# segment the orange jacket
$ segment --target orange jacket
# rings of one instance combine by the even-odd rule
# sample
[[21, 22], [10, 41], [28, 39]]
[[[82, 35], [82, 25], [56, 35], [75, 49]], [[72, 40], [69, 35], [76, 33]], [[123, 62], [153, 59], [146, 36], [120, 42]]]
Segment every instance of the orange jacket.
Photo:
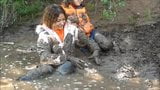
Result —
[[87, 36], [90, 36], [90, 34], [94, 28], [93, 24], [91, 24], [90, 20], [86, 12], [86, 11], [85, 7], [75, 8], [71, 5], [70, 4], [67, 8], [66, 6], [62, 4], [63, 5], [61, 5], [67, 15], [68, 16], [72, 15], [76, 15], [78, 17], [79, 23], [78, 21], [79, 26], [83, 29]]

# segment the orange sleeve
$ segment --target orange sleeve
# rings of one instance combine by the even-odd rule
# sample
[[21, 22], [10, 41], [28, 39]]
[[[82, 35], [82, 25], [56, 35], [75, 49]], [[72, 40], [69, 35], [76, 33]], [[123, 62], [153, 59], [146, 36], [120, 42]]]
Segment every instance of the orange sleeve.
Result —
[[88, 15], [86, 12], [86, 8], [85, 11], [85, 13], [87, 18], [87, 22], [83, 27], [85, 31], [85, 33], [89, 36], [92, 31], [94, 28], [93, 24], [92, 24]]
[[75, 9], [74, 11], [73, 7], [69, 6], [70, 7], [66, 7], [62, 4], [61, 6], [64, 10], [67, 15], [67, 16], [72, 15], [75, 13]]
[[87, 21], [91, 23], [90, 19], [87, 13], [86, 8], [85, 9], [85, 13], [87, 17]]
[[92, 24], [89, 22], [87, 22], [83, 27], [83, 28], [85, 31], [85, 33], [91, 33], [94, 28]]

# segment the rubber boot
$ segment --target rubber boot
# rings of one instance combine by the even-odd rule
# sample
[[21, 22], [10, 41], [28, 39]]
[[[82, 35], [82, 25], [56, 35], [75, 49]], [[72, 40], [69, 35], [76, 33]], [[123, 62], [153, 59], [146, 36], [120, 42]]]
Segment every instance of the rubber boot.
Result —
[[17, 80], [24, 81], [28, 81], [40, 78], [40, 77], [44, 77], [45, 76], [53, 73], [54, 72], [54, 68], [50, 65], [46, 65], [48, 64], [44, 65], [41, 65], [34, 69], [28, 72], [27, 73], [27, 74], [23, 76], [18, 78]]

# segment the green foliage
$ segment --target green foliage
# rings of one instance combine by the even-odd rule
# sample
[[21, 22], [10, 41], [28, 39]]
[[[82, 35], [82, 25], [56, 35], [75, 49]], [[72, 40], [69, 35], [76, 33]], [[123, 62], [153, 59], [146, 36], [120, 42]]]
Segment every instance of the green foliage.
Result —
[[102, 16], [103, 18], [111, 20], [112, 19], [115, 17], [116, 17], [116, 12], [114, 11], [104, 9], [102, 13]]
[[19, 13], [17, 14], [21, 16], [30, 15], [34, 14], [38, 12], [42, 9], [42, 5], [40, 1], [38, 0], [37, 0], [34, 2], [30, 4], [26, 2], [23, 0], [16, 0], [13, 4], [13, 5], [16, 9], [16, 12]]
[[144, 19], [147, 21], [152, 19], [152, 14], [150, 9], [146, 9], [144, 12]]
[[0, 0], [0, 4], [1, 6], [3, 2], [4, 4], [8, 1], [6, 0]]
[[12, 24], [19, 19], [21, 19], [21, 17], [26, 16], [36, 16], [36, 13], [42, 11], [44, 4], [49, 0], [0, 0], [0, 17], [1, 15], [0, 20], [0, 28], [2, 29], [4, 27], [9, 27], [7, 26]]
[[117, 8], [122, 7], [126, 6], [125, 5], [125, 1], [123, 0], [101, 0], [102, 4], [104, 5], [104, 9], [102, 13], [102, 16], [106, 19], [112, 20], [115, 16], [116, 18], [117, 12], [118, 14]]
[[130, 24], [135, 25], [137, 21], [138, 18], [134, 16], [129, 16], [128, 19]]
[[0, 29], [2, 29], [2, 27], [8, 27], [8, 25], [13, 23], [15, 20], [16, 15], [15, 11], [16, 11], [12, 4], [13, 2], [13, 0], [0, 0], [0, 7], [1, 5], [0, 10], [0, 17], [1, 15], [0, 20]]
[[124, 0], [118, 0], [117, 6], [122, 7], [124, 7], [126, 3]]
[[86, 7], [91, 11], [95, 10], [95, 5], [92, 3], [88, 3], [87, 2]]
[[111, 6], [115, 6], [124, 7], [125, 5], [125, 1], [123, 0], [101, 0], [101, 2], [105, 5], [110, 7]]

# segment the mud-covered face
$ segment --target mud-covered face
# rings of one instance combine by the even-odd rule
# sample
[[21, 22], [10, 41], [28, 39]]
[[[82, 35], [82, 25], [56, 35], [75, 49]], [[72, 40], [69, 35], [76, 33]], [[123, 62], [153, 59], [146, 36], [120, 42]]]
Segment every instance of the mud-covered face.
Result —
[[64, 14], [60, 14], [56, 22], [52, 24], [52, 29], [63, 29], [66, 21], [65, 15]]
[[73, 2], [76, 6], [80, 6], [83, 1], [84, 0], [73, 0]]

